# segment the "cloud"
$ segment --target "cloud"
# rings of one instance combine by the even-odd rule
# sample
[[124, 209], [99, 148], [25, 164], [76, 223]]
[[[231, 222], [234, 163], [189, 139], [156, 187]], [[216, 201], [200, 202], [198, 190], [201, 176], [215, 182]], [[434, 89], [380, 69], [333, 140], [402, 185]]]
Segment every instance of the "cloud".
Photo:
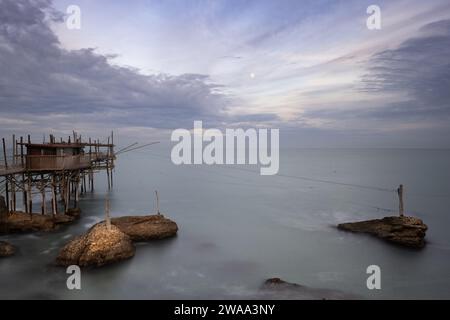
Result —
[[[149, 135], [180, 127], [191, 128], [194, 120], [203, 120], [205, 127], [242, 126], [274, 126], [303, 135], [306, 130], [312, 138], [320, 136], [317, 132], [331, 130], [349, 133], [387, 132], [393, 128], [403, 131], [448, 126], [450, 93], [449, 88], [450, 25], [448, 5], [443, 1], [405, 6], [405, 2], [382, 2], [384, 18], [383, 29], [375, 33], [365, 28], [366, 4], [357, 0], [340, 3], [328, 1], [258, 1], [238, 2], [220, 1], [187, 3], [183, 1], [127, 4], [111, 3], [106, 9], [95, 1], [82, 4], [86, 13], [80, 33], [65, 29], [62, 13], [52, 8], [55, 4], [64, 12], [63, 4], [45, 0], [0, 0], [0, 132], [70, 132], [74, 129], [90, 134], [118, 129], [130, 136], [142, 131]], [[122, 19], [125, 7], [131, 18]], [[160, 73], [149, 74], [149, 70], [164, 70]]]
[[224, 121], [229, 98], [221, 92], [223, 86], [213, 83], [207, 75], [195, 74], [185, 74], [177, 76], [167, 74], [145, 75], [136, 69], [112, 65], [113, 55], [104, 55], [97, 53], [95, 49], [65, 50], [49, 26], [49, 22], [62, 22], [62, 15], [54, 10], [50, 1], [2, 0], [0, 4], [0, 113], [2, 118], [17, 119], [34, 122], [37, 127], [44, 131], [48, 128], [55, 128], [63, 115], [69, 116], [75, 125], [75, 121], [91, 123], [109, 121], [112, 126], [127, 126], [163, 128], [173, 128], [181, 126], [192, 126], [193, 119], [202, 119], [206, 121]]
[[419, 29], [418, 35], [405, 41], [396, 49], [385, 50], [372, 56], [368, 62], [367, 73], [362, 77], [360, 91], [376, 94], [398, 94], [402, 97], [401, 101], [386, 104], [385, 108], [368, 109], [362, 114], [379, 118], [400, 119], [425, 119], [436, 118], [450, 120], [450, 20], [441, 20], [426, 25]]

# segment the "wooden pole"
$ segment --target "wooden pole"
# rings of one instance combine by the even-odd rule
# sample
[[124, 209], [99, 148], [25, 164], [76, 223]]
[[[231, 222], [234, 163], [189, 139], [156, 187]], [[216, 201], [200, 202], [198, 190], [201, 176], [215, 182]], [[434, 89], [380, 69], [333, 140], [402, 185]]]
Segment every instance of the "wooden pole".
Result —
[[[33, 211], [32, 204], [32, 177], [29, 173], [28, 175], [28, 190], [27, 195], [28, 211], [30, 215], [31, 218], [32, 216], [32, 209]], [[27, 143], [30, 144], [31, 144], [31, 136], [29, 133], [27, 136]]]
[[156, 210], [158, 215], [162, 214], [160, 213], [159, 198], [158, 193], [155, 189], [156, 201]]
[[[24, 150], [23, 145], [23, 138], [21, 135], [20, 140], [20, 147], [21, 167], [24, 168], [25, 168]], [[23, 185], [23, 194], [22, 196], [23, 204], [25, 208], [25, 212], [28, 213], [28, 209], [27, 194], [25, 185]], [[26, 174], [22, 173], [22, 183], [25, 183], [25, 175]]]
[[93, 191], [92, 173], [92, 142], [90, 136], [89, 139], [89, 155], [90, 163], [91, 167], [88, 172], [88, 181], [89, 187], [92, 193]]
[[67, 213], [69, 208], [70, 198], [70, 181], [69, 177], [66, 178], [65, 189], [65, 213]]
[[28, 208], [28, 212], [30, 215], [31, 218], [32, 216], [32, 183], [32, 179], [31, 175], [28, 175], [28, 181], [27, 186], [28, 186], [27, 190]]
[[404, 215], [404, 208], [403, 195], [404, 189], [402, 183], [397, 190], [398, 195], [399, 199], [399, 213], [400, 217], [403, 217]]
[[57, 207], [56, 190], [56, 185], [55, 176], [53, 173], [52, 178], [52, 213], [54, 217], [56, 216], [57, 212]]
[[[7, 175], [5, 179], [5, 186], [6, 204], [7, 212], [9, 215], [10, 209], [9, 193], [9, 189], [8, 182], [9, 176]], [[5, 169], [8, 169], [8, 165], [6, 151], [6, 147], [5, 140], [6, 139], [2, 138], [3, 149], [4, 161]]]
[[110, 172], [111, 180], [111, 189], [113, 186], [113, 182], [114, 164], [114, 134], [112, 130], [111, 133], [111, 143], [109, 149], [109, 154], [111, 166]]
[[5, 183], [5, 188], [6, 202], [6, 206], [7, 212], [9, 215], [10, 210], [11, 206], [10, 208], [9, 193], [9, 189], [8, 180], [10, 176], [8, 176], [10, 175], [6, 176]]
[[42, 197], [41, 210], [41, 214], [44, 215], [46, 214], [46, 203], [45, 186], [44, 177], [41, 173], [41, 193]]
[[12, 175], [12, 184], [11, 188], [12, 198], [12, 203], [11, 210], [15, 212], [16, 210], [16, 190], [15, 175]]
[[76, 178], [75, 187], [75, 201], [74, 208], [78, 208], [79, 194], [80, 175], [79, 171]]
[[109, 199], [110, 198], [106, 197], [105, 204], [105, 219], [108, 232], [109, 231], [111, 231], [110, 211], [110, 206]]
[[5, 168], [8, 169], [8, 165], [6, 151], [5, 139], [3, 137], [2, 140], [3, 148], [4, 162]]
[[87, 188], [86, 183], [86, 172], [83, 172], [83, 193], [86, 193]]
[[[111, 180], [110, 176], [109, 159], [109, 154], [110, 150], [108, 146], [108, 149], [106, 157], [106, 168], [107, 176], [108, 186], [108, 190], [111, 189]], [[108, 144], [109, 146], [110, 138], [110, 137], [108, 137]]]
[[13, 149], [12, 147], [13, 151], [12, 149], [13, 153], [12, 164], [14, 166], [16, 162], [16, 158], [15, 151], [16, 150], [15, 145], [15, 136], [13, 133], [12, 138], [12, 142], [13, 146], [12, 144]]
[[90, 184], [91, 192], [94, 192], [94, 176], [93, 169], [91, 169], [89, 175], [90, 173]]
[[23, 138], [21, 135], [20, 139], [21, 159], [21, 165], [24, 166], [24, 153], [23, 142]]
[[[16, 191], [15, 174], [13, 174], [12, 177], [11, 189], [12, 201], [10, 209], [15, 212], [16, 210]], [[17, 157], [17, 146], [15, 136], [13, 133], [13, 166], [15, 166], [17, 162], [16, 155]]]

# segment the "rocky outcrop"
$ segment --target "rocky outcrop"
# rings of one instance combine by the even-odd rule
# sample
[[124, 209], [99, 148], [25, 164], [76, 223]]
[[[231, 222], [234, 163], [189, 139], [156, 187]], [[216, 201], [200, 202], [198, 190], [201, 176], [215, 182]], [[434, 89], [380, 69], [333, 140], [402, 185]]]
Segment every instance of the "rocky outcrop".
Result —
[[21, 233], [39, 231], [49, 231], [57, 229], [61, 225], [71, 223], [77, 218], [72, 216], [67, 215], [59, 214], [54, 217], [51, 215], [29, 214], [22, 212], [13, 212], [3, 218], [1, 222], [2, 226], [0, 229], [0, 233]]
[[21, 233], [39, 231], [49, 231], [57, 229], [59, 225], [71, 223], [80, 216], [80, 209], [69, 209], [69, 213], [67, 215], [63, 214], [58, 214], [54, 217], [51, 215], [31, 214], [19, 211], [8, 213], [6, 206], [4, 197], [0, 195], [0, 234], [15, 233]]
[[14, 246], [9, 243], [4, 241], [0, 241], [0, 257], [6, 257], [14, 255], [16, 250]]
[[173, 221], [164, 217], [163, 215], [149, 215], [145, 216], [125, 216], [111, 219], [111, 223], [117, 227], [134, 241], [144, 241], [155, 240], [175, 236], [178, 230], [177, 224]]
[[135, 248], [132, 241], [147, 241], [161, 239], [176, 235], [178, 229], [177, 224], [161, 215], [151, 215], [147, 216], [127, 216], [111, 219], [111, 230], [107, 230], [104, 220], [90, 228], [87, 233], [74, 239], [65, 246], [60, 252], [55, 263], [62, 266], [66, 266], [74, 264], [84, 267], [89, 266], [94, 266], [98, 267], [107, 264], [127, 259], [134, 256]]
[[262, 286], [260, 292], [260, 296], [257, 298], [264, 299], [312, 299], [316, 300], [331, 299], [355, 299], [359, 298], [358, 296], [336, 290], [326, 289], [314, 288], [294, 283], [290, 283], [278, 278], [270, 278], [265, 281]]
[[264, 283], [262, 287], [264, 289], [274, 289], [278, 290], [283, 289], [296, 289], [302, 287], [301, 285], [294, 283], [290, 283], [283, 280], [279, 278], [268, 278]]
[[424, 224], [422, 220], [414, 217], [406, 217], [392, 216], [379, 219], [358, 222], [338, 224], [338, 229], [354, 232], [358, 232], [371, 234], [388, 241], [408, 247], [421, 248], [425, 246], [425, 237], [427, 229], [427, 225]]
[[94, 226], [84, 235], [78, 237], [68, 243], [60, 252], [57, 258], [56, 263], [61, 266], [77, 265], [81, 267], [93, 266], [97, 267], [123, 260], [133, 257], [135, 253], [135, 248], [130, 238], [113, 224], [109, 231], [105, 223], [99, 223]]

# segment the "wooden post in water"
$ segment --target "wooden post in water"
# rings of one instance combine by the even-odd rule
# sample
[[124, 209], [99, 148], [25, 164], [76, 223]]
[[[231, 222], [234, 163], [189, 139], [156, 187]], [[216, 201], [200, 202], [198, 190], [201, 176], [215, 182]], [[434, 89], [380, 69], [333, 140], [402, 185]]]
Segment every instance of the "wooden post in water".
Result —
[[106, 226], [108, 231], [111, 231], [110, 211], [110, 206], [109, 199], [110, 198], [106, 197], [105, 204], [105, 216]]
[[43, 174], [41, 174], [41, 194], [42, 198], [41, 209], [41, 214], [44, 215], [46, 214], [46, 202], [45, 187], [45, 183]]
[[114, 158], [114, 134], [112, 130], [111, 132], [111, 144], [110, 148], [111, 166], [111, 187], [113, 187], [113, 180]]
[[31, 175], [28, 175], [27, 190], [28, 208], [28, 212], [30, 215], [31, 218], [32, 216], [32, 209], [33, 211], [32, 204], [32, 179]]
[[[12, 200], [12, 204], [10, 209], [14, 212], [16, 211], [16, 191], [15, 174], [12, 175], [11, 192]], [[15, 135], [13, 135], [13, 166], [16, 166], [17, 159], [16, 158], [16, 149], [17, 145], [16, 144]]]
[[[109, 191], [111, 188], [111, 180], [110, 175], [109, 160], [110, 152], [109, 146], [107, 151], [106, 158], [106, 171], [107, 175], [108, 189]], [[110, 142], [110, 137], [109, 136], [107, 140], [108, 142], [108, 146]]]
[[[28, 189], [27, 198], [29, 210], [30, 217], [32, 217], [32, 209], [33, 211], [32, 202], [32, 177], [30, 173], [28, 176]], [[27, 136], [27, 140], [28, 144], [31, 144], [31, 136], [29, 133]]]
[[[25, 163], [24, 154], [23, 142], [23, 138], [21, 135], [20, 140], [20, 151], [21, 163], [21, 167], [24, 169], [26, 165]], [[22, 196], [23, 204], [25, 208], [25, 212], [28, 213], [28, 209], [27, 194], [26, 189], [27, 188], [23, 187], [23, 194]], [[26, 181], [25, 180], [25, 175], [26, 174], [22, 173], [22, 182]]]
[[56, 190], [56, 185], [55, 176], [53, 173], [52, 176], [52, 211], [53, 217], [55, 217], [57, 213], [57, 207]]
[[86, 175], [84, 171], [83, 173], [83, 177], [82, 175], [83, 179], [83, 183], [82, 181], [83, 187], [83, 194], [86, 193], [86, 187], [87, 189], [86, 182]]
[[[8, 177], [10, 176], [6, 176], [5, 181], [5, 186], [6, 204], [7, 212], [9, 215], [10, 209], [9, 196], [8, 181]], [[8, 165], [6, 151], [5, 139], [3, 137], [2, 139], [3, 147], [4, 163], [6, 171], [8, 169]]]
[[65, 194], [65, 211], [63, 212], [67, 213], [69, 208], [70, 200], [70, 179], [69, 175], [66, 179], [65, 184], [65, 190], [64, 188]]
[[156, 200], [156, 211], [158, 215], [162, 214], [160, 213], [159, 198], [157, 190], [155, 190]]
[[397, 190], [398, 195], [399, 199], [399, 213], [400, 217], [403, 217], [404, 215], [404, 208], [403, 195], [404, 189], [402, 183]]
[[80, 174], [78, 171], [75, 183], [75, 201], [74, 208], [78, 208], [79, 196], [79, 192], [80, 178]]

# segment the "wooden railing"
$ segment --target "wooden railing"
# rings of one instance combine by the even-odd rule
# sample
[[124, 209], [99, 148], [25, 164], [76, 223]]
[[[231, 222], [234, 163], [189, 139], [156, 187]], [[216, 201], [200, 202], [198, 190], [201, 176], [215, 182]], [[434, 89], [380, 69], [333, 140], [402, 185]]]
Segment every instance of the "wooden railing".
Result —
[[90, 167], [93, 161], [105, 159], [108, 155], [101, 153], [94, 153], [92, 154], [86, 154], [69, 156], [43, 155], [27, 155], [26, 157], [25, 170], [67, 170], [80, 169]]

